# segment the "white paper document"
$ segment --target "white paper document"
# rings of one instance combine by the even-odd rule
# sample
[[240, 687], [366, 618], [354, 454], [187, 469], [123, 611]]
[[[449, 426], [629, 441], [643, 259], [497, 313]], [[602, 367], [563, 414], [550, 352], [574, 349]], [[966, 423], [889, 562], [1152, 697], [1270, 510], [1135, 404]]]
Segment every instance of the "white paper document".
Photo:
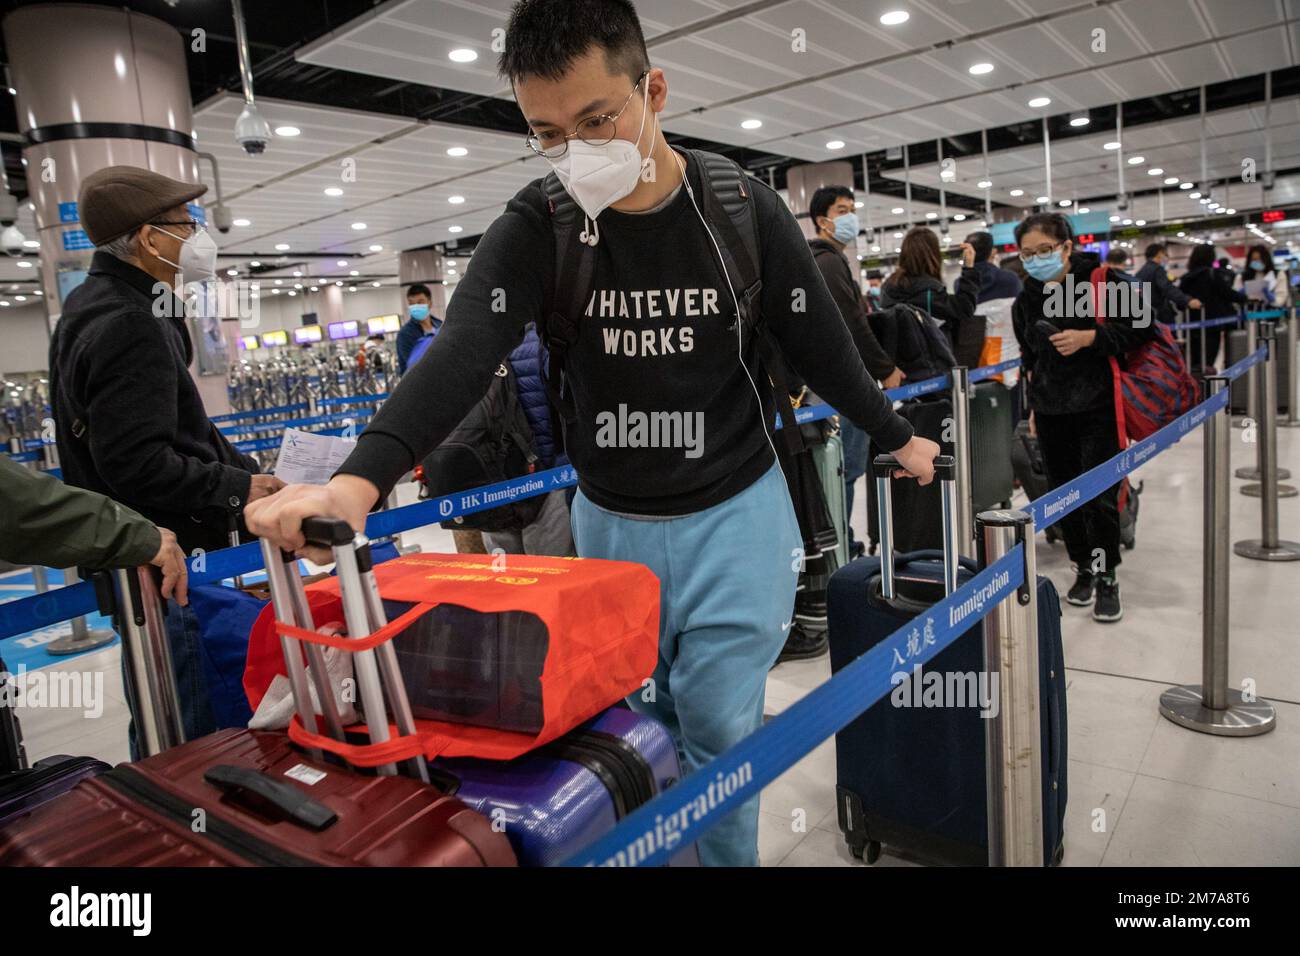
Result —
[[326, 484], [356, 445], [355, 439], [317, 434], [287, 427], [284, 432], [275, 469], [275, 476], [288, 483]]

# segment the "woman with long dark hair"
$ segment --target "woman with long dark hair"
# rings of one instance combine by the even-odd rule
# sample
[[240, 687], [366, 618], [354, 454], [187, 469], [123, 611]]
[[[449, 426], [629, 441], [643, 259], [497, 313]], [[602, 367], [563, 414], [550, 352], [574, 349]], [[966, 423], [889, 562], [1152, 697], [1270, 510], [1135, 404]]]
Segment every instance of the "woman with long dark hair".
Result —
[[[1029, 216], [1016, 227], [1015, 235], [1027, 274], [1023, 291], [1012, 306], [1013, 325], [1028, 378], [1027, 402], [1053, 489], [1117, 455], [1122, 448], [1116, 419], [1114, 380], [1109, 357], [1121, 355], [1154, 336], [1154, 327], [1145, 307], [1122, 280], [1111, 280], [1101, 289], [1108, 307], [1100, 324], [1094, 316], [1091, 275], [1100, 264], [1097, 255], [1075, 251], [1070, 223], [1062, 214], [1044, 213]], [[1123, 616], [1116, 571], [1120, 558], [1119, 483], [1061, 518], [1061, 529], [1077, 576], [1066, 597], [1075, 606], [1093, 606], [1093, 617], [1100, 622], [1116, 622]], [[1114, 307], [1113, 303], [1129, 303], [1133, 307]]]
[[[1239, 305], [1244, 305], [1247, 300], [1246, 294], [1231, 287], [1216, 266], [1214, 246], [1201, 244], [1195, 247], [1190, 254], [1186, 272], [1179, 283], [1180, 289], [1189, 296], [1200, 300], [1204, 308], [1198, 313], [1194, 311], [1188, 314], [1193, 321], [1206, 320], [1236, 315]], [[1191, 330], [1191, 367], [1203, 369], [1215, 366], [1224, 330], [1224, 326], [1204, 329], [1205, 352], [1202, 356], [1201, 331]]]
[[[967, 243], [960, 244], [963, 267], [953, 293], [948, 292], [941, 278], [943, 259], [939, 240], [932, 230], [922, 225], [910, 229], [902, 241], [898, 265], [882, 285], [881, 304], [885, 309], [894, 304], [904, 303], [925, 310], [941, 324], [955, 354], [959, 354], [958, 344], [964, 327], [973, 322], [979, 290], [979, 276], [974, 267], [975, 250]], [[977, 343], [974, 357], [967, 356], [969, 365], [977, 364], [979, 347]]]
[[1272, 308], [1287, 308], [1291, 302], [1291, 295], [1288, 275], [1285, 270], [1276, 268], [1269, 247], [1263, 244], [1258, 244], [1250, 247], [1247, 253], [1246, 266], [1237, 281], [1236, 287], [1246, 293], [1247, 299], [1259, 301]]

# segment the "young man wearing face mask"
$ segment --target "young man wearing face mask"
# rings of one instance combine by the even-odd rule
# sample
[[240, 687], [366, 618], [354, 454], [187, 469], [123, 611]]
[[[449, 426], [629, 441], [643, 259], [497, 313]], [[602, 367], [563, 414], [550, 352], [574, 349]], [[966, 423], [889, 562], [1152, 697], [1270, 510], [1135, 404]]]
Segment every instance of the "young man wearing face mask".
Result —
[[[211, 423], [189, 370], [193, 349], [179, 292], [186, 283], [214, 278], [216, 243], [192, 217], [187, 205], [206, 191], [206, 186], [179, 182], [145, 169], [118, 165], [94, 172], [82, 182], [78, 203], [81, 225], [96, 247], [85, 281], [68, 296], [51, 341], [49, 363], [52, 404], [65, 483], [95, 491], [130, 507], [158, 525], [173, 529], [184, 553], [224, 549], [245, 505], [284, 486], [280, 480], [260, 473], [256, 461], [234, 450]], [[214, 729], [199, 653], [197, 621], [192, 611], [171, 601], [166, 619], [186, 734], [190, 739]]]
[[436, 333], [441, 328], [442, 320], [431, 314], [431, 293], [428, 287], [419, 282], [408, 287], [406, 295], [408, 319], [399, 332], [396, 341], [396, 348], [399, 373], [404, 374], [407, 369], [411, 352], [423, 336]]
[[[697, 161], [670, 148], [657, 123], [669, 95], [664, 71], [650, 66], [637, 14], [627, 0], [522, 0], [512, 9], [501, 65], [530, 129], [529, 146], [549, 164], [576, 205], [578, 235], [596, 257], [585, 311], [560, 317], [576, 325], [577, 341], [568, 346], [562, 385], [573, 404], [563, 435], [580, 483], [571, 510], [578, 555], [639, 562], [661, 579], [660, 658], [650, 686], [629, 698], [630, 706], [663, 720], [674, 734], [689, 772], [760, 727], [766, 676], [783, 645], [794, 601], [801, 537], [773, 442], [774, 400], [755, 344], [736, 320], [732, 290], [715, 261], [717, 238], [703, 227], [698, 204], [706, 200]], [[318, 513], [341, 517], [361, 528], [368, 510], [465, 415], [531, 321], [545, 320], [554, 336], [555, 247], [550, 205], [540, 179], [521, 190], [483, 236], [448, 308], [447, 325], [362, 435], [354, 453], [326, 487], [293, 486], [250, 510], [250, 526], [285, 548], [302, 548], [301, 519]], [[869, 377], [792, 214], [773, 190], [748, 179], [761, 242], [763, 319], [797, 374], [923, 482], [933, 478], [934, 443], [915, 437]], [[699, 843], [701, 859], [712, 866], [757, 864], [757, 799], [723, 818]], [[650, 447], [607, 423], [627, 411], [681, 416], [681, 441]]]

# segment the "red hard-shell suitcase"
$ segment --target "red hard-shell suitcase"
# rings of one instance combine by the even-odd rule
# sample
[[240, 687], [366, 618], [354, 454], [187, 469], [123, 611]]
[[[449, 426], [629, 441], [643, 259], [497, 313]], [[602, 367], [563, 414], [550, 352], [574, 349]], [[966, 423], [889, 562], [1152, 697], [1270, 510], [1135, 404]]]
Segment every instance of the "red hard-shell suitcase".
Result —
[[457, 799], [419, 781], [399, 776], [367, 776], [305, 758], [279, 732], [224, 730], [85, 781], [0, 832], [0, 866], [515, 866], [515, 857], [506, 837]]
[[[283, 733], [234, 729], [183, 744], [156, 584], [150, 572], [126, 575], [118, 597], [124, 649], [147, 757], [89, 780], [0, 830], [0, 865], [87, 866], [516, 866], [516, 859], [507, 838], [462, 802], [431, 785], [424, 760], [385, 764], [370, 775], [324, 762], [319, 753], [301, 753]], [[350, 631], [359, 640], [383, 623], [367, 542], [342, 522], [308, 518], [303, 527], [308, 541], [333, 547]], [[390, 739], [389, 710], [400, 734], [412, 732], [411, 710], [389, 647], [358, 652], [358, 679], [373, 744]], [[299, 718], [316, 723], [306, 670], [324, 705], [326, 729], [342, 734], [318, 652], [285, 642], [286, 665]], [[293, 558], [261, 543], [277, 613], [287, 620], [302, 621], [307, 601]]]

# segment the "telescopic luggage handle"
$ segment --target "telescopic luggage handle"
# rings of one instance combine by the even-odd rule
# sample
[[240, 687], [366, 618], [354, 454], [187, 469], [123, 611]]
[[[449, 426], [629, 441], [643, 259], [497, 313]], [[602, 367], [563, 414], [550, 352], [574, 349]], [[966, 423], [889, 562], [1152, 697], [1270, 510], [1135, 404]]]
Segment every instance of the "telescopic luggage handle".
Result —
[[127, 689], [131, 699], [138, 746], [142, 756], [152, 756], [186, 742], [173, 661], [166, 626], [166, 611], [155, 570], [150, 564], [136, 567], [113, 569], [107, 585], [101, 577], [95, 585], [101, 611], [110, 610], [122, 640]]
[[[348, 635], [352, 639], [362, 639], [387, 624], [381, 599], [373, 575], [369, 540], [340, 518], [308, 517], [302, 521], [302, 533], [307, 544], [332, 549]], [[385, 690], [399, 734], [412, 737], [416, 732], [414, 718], [393, 647], [387, 642], [353, 653], [356, 678], [371, 744], [390, 740]], [[272, 600], [277, 620], [304, 629], [314, 629], [309, 603], [292, 554], [281, 552], [264, 539], [261, 544], [271, 586]], [[345, 740], [321, 646], [309, 641], [305, 643], [313, 683], [329, 735], [340, 742]], [[281, 647], [299, 721], [308, 732], [316, 732], [317, 726], [307, 687], [307, 676], [294, 639], [281, 635]], [[417, 757], [407, 762], [408, 774], [428, 782], [426, 762]], [[398, 771], [395, 763], [378, 767], [379, 774], [392, 775]]]
[[[893, 545], [893, 521], [891, 487], [894, 471], [904, 469], [893, 454], [880, 454], [873, 459], [872, 468], [877, 486], [880, 552], [881, 556], [881, 592], [884, 600], [893, 600], [895, 596], [895, 575]], [[938, 455], [933, 462], [935, 477], [941, 485], [944, 577], [945, 596], [956, 590], [959, 565], [956, 522], [956, 464], [952, 455]]]

